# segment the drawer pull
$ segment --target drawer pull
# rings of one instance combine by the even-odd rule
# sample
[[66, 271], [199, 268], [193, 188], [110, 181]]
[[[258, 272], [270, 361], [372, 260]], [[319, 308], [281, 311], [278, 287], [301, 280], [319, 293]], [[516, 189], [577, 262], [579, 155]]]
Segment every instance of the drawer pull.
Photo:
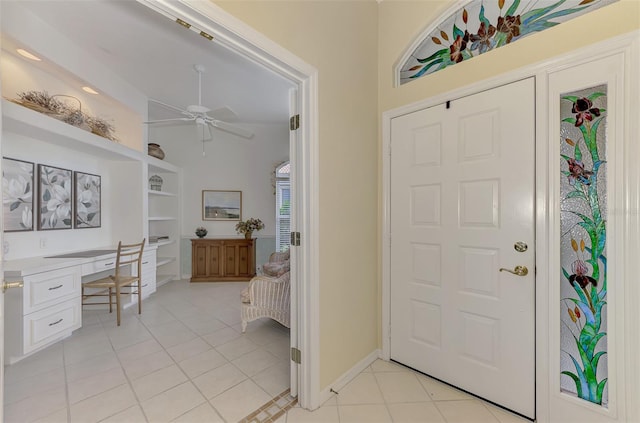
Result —
[[60, 284], [60, 285], [53, 287], [48, 288], [48, 290], [55, 290], [60, 288], [63, 287], [63, 284]]
[[106, 263], [105, 266], [109, 266], [114, 265], [114, 262], [109, 262], [111, 263]]
[[48, 327], [49, 326], [53, 326], [58, 324], [62, 322], [63, 320], [63, 318], [60, 318], [60, 319], [52, 323], [49, 323]]
[[142, 262], [143, 265], [150, 263], [148, 261], [146, 262]]
[[144, 287], [145, 287], [149, 284], [145, 284], [143, 285], [141, 286]]

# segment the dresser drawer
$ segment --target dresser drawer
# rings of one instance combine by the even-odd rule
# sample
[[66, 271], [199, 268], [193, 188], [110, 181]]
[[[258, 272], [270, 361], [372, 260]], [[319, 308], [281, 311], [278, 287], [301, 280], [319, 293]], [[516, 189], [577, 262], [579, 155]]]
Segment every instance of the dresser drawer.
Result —
[[110, 270], [115, 269], [116, 257], [115, 254], [113, 257], [96, 261], [90, 263], [86, 263], [82, 265], [82, 275], [88, 275]]
[[64, 300], [79, 297], [81, 290], [81, 275], [79, 267], [69, 267], [25, 277], [24, 282], [23, 313], [27, 314], [61, 302]]
[[81, 326], [81, 304], [79, 299], [74, 299], [63, 302], [59, 304], [24, 316], [23, 319], [23, 343], [24, 353], [26, 354], [65, 336]]

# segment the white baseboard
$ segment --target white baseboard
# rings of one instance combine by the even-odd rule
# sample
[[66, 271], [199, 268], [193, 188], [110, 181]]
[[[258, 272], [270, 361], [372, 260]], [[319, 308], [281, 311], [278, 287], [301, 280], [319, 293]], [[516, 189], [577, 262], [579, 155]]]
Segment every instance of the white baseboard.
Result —
[[373, 351], [354, 366], [338, 378], [331, 384], [320, 392], [320, 405], [324, 404], [328, 400], [330, 399], [335, 392], [338, 392], [376, 360], [382, 357], [382, 352], [379, 348]]

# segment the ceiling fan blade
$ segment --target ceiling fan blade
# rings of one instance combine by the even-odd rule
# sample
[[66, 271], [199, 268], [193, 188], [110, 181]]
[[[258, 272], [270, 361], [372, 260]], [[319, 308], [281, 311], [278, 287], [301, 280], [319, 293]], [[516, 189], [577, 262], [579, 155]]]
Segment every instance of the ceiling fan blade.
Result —
[[227, 106], [224, 106], [211, 111], [207, 114], [212, 118], [224, 121], [232, 121], [238, 118], [238, 116], [236, 112]]
[[178, 107], [152, 98], [148, 98], [149, 101], [164, 107], [166, 108], [188, 116], [189, 116], [193, 115], [186, 110]]
[[209, 121], [210, 125], [216, 128], [247, 139], [251, 139], [255, 133], [247, 129], [222, 121], [213, 119]]
[[142, 122], [145, 124], [167, 123], [171, 123], [176, 122], [174, 123], [183, 122], [190, 122], [194, 120], [194, 118], [186, 117], [182, 118], [175, 118], [165, 119], [153, 120]]

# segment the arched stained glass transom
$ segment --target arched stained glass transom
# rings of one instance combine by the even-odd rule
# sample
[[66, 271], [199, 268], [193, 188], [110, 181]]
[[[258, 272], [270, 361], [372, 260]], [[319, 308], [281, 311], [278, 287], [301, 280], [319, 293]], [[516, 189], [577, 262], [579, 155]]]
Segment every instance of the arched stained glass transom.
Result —
[[461, 0], [433, 22], [412, 45], [401, 59], [396, 70], [397, 83], [403, 84], [511, 43], [530, 35], [541, 31], [619, 0]]

